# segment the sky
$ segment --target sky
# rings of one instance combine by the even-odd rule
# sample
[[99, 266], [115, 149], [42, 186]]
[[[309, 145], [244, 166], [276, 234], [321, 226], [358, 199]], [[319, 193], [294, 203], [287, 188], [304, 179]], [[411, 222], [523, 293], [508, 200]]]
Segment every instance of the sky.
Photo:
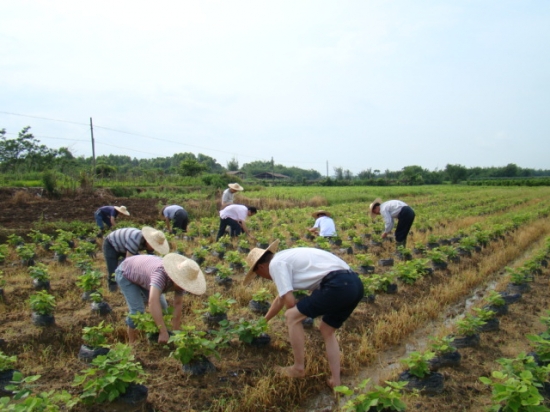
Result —
[[0, 129], [6, 129], [6, 138], [15, 138], [22, 128], [29, 125], [34, 136], [49, 148], [68, 147], [75, 156], [92, 156], [90, 122], [92, 118], [96, 155], [120, 154], [138, 158], [164, 157], [184, 152], [211, 156], [224, 166], [234, 158], [241, 164], [266, 160], [332, 175], [337, 166], [356, 174], [365, 170], [398, 170], [414, 164], [430, 170], [443, 170], [447, 164], [487, 167], [514, 163], [523, 168], [550, 169], [550, 0], [478, 0], [432, 1], [426, 0], [280, 1], [97, 0], [93, 2], [57, 0], [1, 0], [0, 5]]

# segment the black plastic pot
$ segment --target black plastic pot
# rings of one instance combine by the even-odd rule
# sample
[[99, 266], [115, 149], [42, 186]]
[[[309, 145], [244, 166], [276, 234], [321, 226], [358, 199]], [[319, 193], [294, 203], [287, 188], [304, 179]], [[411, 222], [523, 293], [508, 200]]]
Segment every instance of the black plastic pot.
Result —
[[480, 336], [477, 332], [476, 334], [474, 334], [462, 337], [455, 337], [454, 341], [450, 345], [458, 349], [462, 348], [471, 347], [475, 347], [479, 346], [480, 340]]
[[203, 315], [203, 319], [204, 321], [208, 326], [215, 327], [219, 326], [219, 322], [220, 322], [227, 319], [227, 315], [228, 314], [224, 313], [213, 315], [208, 312]]
[[183, 365], [182, 366], [183, 373], [189, 375], [202, 375], [216, 371], [215, 367], [210, 360], [205, 357], [201, 357], [201, 358], [193, 360], [187, 364]]
[[368, 248], [368, 246], [364, 244], [361, 244], [355, 243], [354, 246], [357, 250], [364, 251], [366, 251]]
[[31, 318], [33, 325], [41, 327], [46, 327], [51, 326], [55, 324], [55, 319], [54, 315], [44, 315], [33, 312]]
[[519, 293], [512, 293], [502, 292], [504, 293], [500, 293], [507, 305], [515, 303], [521, 299], [522, 295]]
[[117, 397], [117, 398], [110, 403], [108, 410], [113, 411], [127, 412], [134, 411], [139, 411], [144, 410], [148, 395], [148, 388], [143, 385], [134, 383], [130, 383], [125, 392]]
[[208, 266], [210, 267], [206, 267], [204, 271], [207, 274], [213, 274], [217, 273], [218, 269], [216, 267]]
[[32, 284], [34, 289], [38, 291], [43, 290], [49, 291], [50, 289], [50, 281], [42, 281], [37, 279], [33, 279]]
[[490, 319], [483, 325], [478, 328], [479, 333], [480, 332], [490, 332], [499, 330], [500, 322], [499, 324], [499, 319], [495, 317], [495, 318]]
[[437, 242], [431, 242], [427, 243], [427, 248], [430, 249], [434, 249], [440, 246], [441, 245]]
[[388, 284], [386, 288], [385, 293], [390, 294], [396, 294], [398, 290], [398, 285], [396, 284]]
[[89, 363], [98, 356], [102, 355], [106, 355], [111, 349], [103, 347], [95, 348], [91, 348], [85, 345], [81, 345], [78, 355], [78, 359], [86, 363]]
[[237, 250], [241, 253], [248, 253], [250, 252], [250, 248], [237, 247], [239, 248]]
[[91, 299], [91, 294], [95, 293], [97, 291], [85, 291], [87, 292], [83, 292], [82, 296], [81, 294], [81, 298], [83, 301], [87, 301]]
[[304, 329], [308, 329], [313, 327], [314, 321], [314, 319], [310, 317], [306, 317], [302, 322], [302, 326], [303, 324]]
[[464, 257], [471, 257], [472, 255], [470, 251], [462, 248], [458, 248], [457, 251], [458, 255]]
[[519, 284], [509, 283], [506, 288], [506, 292], [510, 294], [522, 294], [529, 291], [531, 286], [527, 283]]
[[0, 288], [0, 302], [5, 302], [5, 299], [4, 292], [3, 288]]
[[241, 263], [230, 263], [229, 267], [234, 270], [237, 271], [241, 271], [243, 268], [243, 264]]
[[418, 390], [421, 394], [432, 395], [439, 394], [443, 391], [444, 387], [444, 379], [442, 374], [435, 372], [429, 374], [422, 378], [413, 375], [408, 371], [403, 371], [399, 376], [399, 381], [407, 381], [408, 383], [403, 389], [409, 391]]
[[353, 249], [351, 246], [346, 248], [341, 248], [340, 247], [339, 252], [344, 254], [348, 254], [352, 255], [353, 253]]
[[201, 257], [192, 256], [192, 260], [194, 260], [198, 265], [202, 265], [200, 264], [204, 263], [205, 259]]
[[394, 259], [390, 258], [388, 259], [381, 259], [378, 261], [378, 265], [383, 267], [387, 267], [395, 265], [394, 264]]
[[28, 267], [35, 266], [35, 259], [33, 258], [29, 258], [31, 259], [23, 259], [21, 260], [22, 266]]
[[446, 270], [448, 265], [447, 262], [432, 262], [432, 266], [434, 270]]
[[260, 347], [269, 345], [271, 341], [271, 337], [266, 333], [263, 333], [258, 336], [253, 338], [250, 344], [252, 346]]
[[6, 386], [10, 385], [13, 378], [14, 373], [18, 371], [13, 369], [9, 369], [9, 370], [0, 371], [0, 396], [10, 396], [14, 393], [5, 389], [5, 385]]
[[259, 302], [255, 300], [250, 300], [249, 305], [249, 309], [253, 312], [258, 314], [265, 315], [268, 311], [270, 307], [270, 303], [266, 302]]
[[359, 267], [361, 273], [363, 274], [367, 274], [374, 273], [375, 269], [375, 267], [370, 265], [363, 265]]
[[110, 306], [107, 302], [103, 301], [101, 302], [92, 302], [91, 306], [91, 310], [92, 312], [103, 316], [108, 314], [112, 312], [112, 310]]
[[233, 279], [230, 277], [220, 278], [222, 277], [216, 276], [215, 279], [216, 283], [221, 286], [223, 286], [227, 288], [231, 286], [233, 283]]
[[54, 260], [59, 263], [66, 263], [67, 259], [67, 255], [63, 254], [58, 254], [56, 251], [54, 254]]
[[460, 365], [461, 355], [458, 351], [453, 351], [455, 352], [450, 352], [442, 354], [433, 358], [428, 362], [429, 364], [430, 370], [435, 371], [441, 368], [446, 367], [456, 367]]
[[263, 249], [268, 249], [266, 248], [270, 245], [267, 243], [259, 243], [258, 241], [257, 246], [257, 247]]
[[374, 303], [375, 301], [376, 295], [374, 294], [368, 294], [370, 295], [365, 295], [362, 299], [363, 302], [370, 303]]
[[488, 310], [489, 310], [495, 313], [495, 316], [499, 316], [506, 315], [508, 312], [508, 305], [506, 304], [498, 306], [496, 305], [487, 305], [482, 308]]

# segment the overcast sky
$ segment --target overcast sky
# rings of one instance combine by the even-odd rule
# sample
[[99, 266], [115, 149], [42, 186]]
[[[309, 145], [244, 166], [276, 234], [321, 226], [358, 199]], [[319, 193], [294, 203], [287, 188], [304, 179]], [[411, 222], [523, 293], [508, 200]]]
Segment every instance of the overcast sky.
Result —
[[0, 5], [0, 129], [4, 127], [12, 139], [26, 125], [41, 142], [52, 148], [67, 146], [76, 156], [92, 156], [89, 121], [93, 118], [96, 155], [122, 154], [137, 158], [167, 156], [180, 152], [204, 153], [225, 166], [234, 156], [241, 164], [274, 158], [275, 163], [315, 170], [332, 175], [334, 166], [350, 170], [355, 174], [367, 169], [399, 170], [408, 165], [418, 165], [431, 170], [443, 169], [447, 163], [468, 166], [503, 166], [512, 162], [521, 167], [550, 169], [550, 0], [402, 1], [260, 1], [149, 1], [1, 0]]

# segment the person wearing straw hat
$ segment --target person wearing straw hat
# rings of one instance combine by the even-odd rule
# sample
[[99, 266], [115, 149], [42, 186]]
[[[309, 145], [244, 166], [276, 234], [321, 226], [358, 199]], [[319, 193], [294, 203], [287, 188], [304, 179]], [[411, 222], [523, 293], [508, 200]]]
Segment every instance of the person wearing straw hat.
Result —
[[257, 207], [234, 204], [226, 207], [219, 212], [220, 218], [220, 225], [216, 240], [217, 241], [224, 235], [227, 227], [230, 227], [230, 236], [233, 237], [239, 236], [243, 232], [250, 236], [250, 233], [245, 222], [247, 217], [255, 215], [257, 212]]
[[103, 253], [107, 268], [108, 282], [109, 290], [113, 291], [117, 291], [117, 284], [114, 278], [115, 270], [120, 263], [120, 260], [131, 256], [138, 255], [140, 251], [145, 250], [149, 253], [156, 252], [165, 256], [169, 251], [169, 245], [165, 236], [162, 232], [151, 227], [145, 226], [141, 230], [134, 228], [126, 228], [118, 229], [110, 233], [105, 239], [103, 243]]
[[377, 198], [368, 206], [373, 219], [380, 215], [382, 216], [385, 223], [385, 228], [381, 238], [386, 238], [393, 229], [394, 225], [394, 219], [398, 219], [398, 223], [395, 232], [396, 247], [402, 246], [406, 247], [407, 238], [415, 218], [415, 213], [413, 209], [403, 201], [397, 200], [391, 200], [384, 202], [379, 198]]
[[240, 184], [236, 183], [230, 183], [229, 185], [228, 183], [228, 188], [224, 190], [222, 194], [221, 205], [221, 209], [223, 209], [227, 206], [234, 203], [234, 194], [237, 192], [243, 191], [244, 189]]
[[171, 232], [171, 223], [172, 221], [172, 233], [175, 234], [177, 229], [183, 232], [186, 232], [189, 221], [189, 217], [187, 212], [182, 206], [176, 205], [169, 205], [162, 208], [161, 214], [164, 218], [168, 232]]
[[206, 282], [203, 274], [196, 262], [176, 253], [170, 253], [163, 257], [144, 255], [133, 256], [126, 259], [119, 265], [115, 272], [116, 280], [124, 296], [129, 309], [129, 314], [126, 320], [129, 343], [133, 345], [137, 336], [134, 323], [129, 316], [138, 313], [144, 313], [146, 305], [150, 306], [149, 311], [159, 329], [158, 344], [168, 343], [169, 333], [163, 319], [163, 310], [167, 309], [166, 301], [162, 299], [163, 294], [170, 291], [174, 291], [172, 330], [178, 330], [181, 325], [181, 320], [184, 291], [196, 295], [203, 295], [206, 290]]
[[[347, 263], [332, 253], [317, 248], [299, 247], [276, 252], [280, 241], [276, 240], [265, 249], [255, 248], [249, 252], [246, 261], [250, 268], [245, 277], [244, 284], [250, 283], [256, 275], [275, 282], [278, 293], [265, 317], [268, 322], [286, 306], [285, 316], [294, 358], [294, 365], [286, 367], [278, 367], [277, 371], [286, 377], [295, 378], [305, 377], [305, 339], [302, 320], [322, 316], [319, 328], [325, 343], [327, 357], [331, 374], [328, 384], [331, 388], [340, 385], [340, 349], [335, 333], [350, 315], [364, 296], [363, 285], [357, 273], [352, 271]], [[310, 295], [298, 301], [294, 297], [294, 290], [312, 290]]]
[[329, 212], [322, 210], [320, 210], [313, 213], [312, 215], [316, 220], [312, 228], [308, 228], [308, 231], [319, 236], [328, 238], [337, 236], [334, 220], [329, 216], [331, 216]]
[[109, 230], [116, 225], [116, 219], [120, 213], [129, 217], [130, 214], [125, 206], [102, 206], [95, 211], [94, 215], [96, 223], [100, 230], [97, 237], [102, 237], [104, 232], [104, 228], [106, 225]]

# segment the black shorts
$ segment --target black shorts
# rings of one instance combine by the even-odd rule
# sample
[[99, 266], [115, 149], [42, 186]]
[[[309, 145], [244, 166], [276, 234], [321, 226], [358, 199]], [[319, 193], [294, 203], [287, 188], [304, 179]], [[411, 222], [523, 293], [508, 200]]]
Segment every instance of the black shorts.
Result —
[[314, 318], [320, 316], [325, 323], [334, 328], [340, 328], [344, 322], [351, 314], [363, 297], [364, 293], [363, 285], [358, 275], [354, 272], [350, 270], [332, 271], [324, 277], [318, 289], [314, 290], [311, 295], [297, 302], [297, 308], [300, 313], [308, 317]]

